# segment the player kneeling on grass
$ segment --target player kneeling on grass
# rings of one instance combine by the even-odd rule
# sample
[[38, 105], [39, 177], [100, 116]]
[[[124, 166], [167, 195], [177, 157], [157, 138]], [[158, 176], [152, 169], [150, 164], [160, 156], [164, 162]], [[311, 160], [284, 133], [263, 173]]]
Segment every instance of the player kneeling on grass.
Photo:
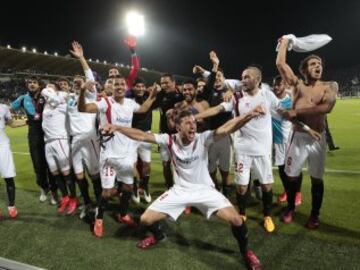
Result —
[[147, 133], [140, 130], [121, 126], [106, 125], [102, 128], [104, 133], [112, 134], [117, 131], [135, 140], [144, 141], [161, 145], [169, 148], [174, 168], [174, 173], [175, 185], [155, 200], [147, 209], [141, 217], [141, 223], [146, 226], [152, 234], [138, 243], [138, 247], [142, 249], [146, 249], [164, 239], [165, 236], [160, 227], [159, 221], [169, 216], [175, 221], [188, 205], [198, 208], [208, 219], [214, 212], [220, 218], [230, 223], [233, 235], [236, 239], [239, 245], [241, 253], [250, 269], [261, 269], [260, 262], [253, 252], [247, 248], [248, 236], [246, 225], [231, 203], [226, 197], [216, 190], [208, 171], [208, 147], [214, 142], [233, 132], [254, 118], [263, 114], [264, 110], [260, 105], [252, 111], [242, 116], [230, 120], [215, 130], [201, 133], [196, 133], [197, 129], [196, 121], [192, 113], [187, 110], [180, 112], [175, 121], [176, 125], [177, 133], [173, 135]]
[[[15, 206], [15, 188], [14, 177], [16, 176], [14, 164], [13, 157], [10, 147], [10, 142], [5, 132], [5, 125], [8, 125], [14, 128], [27, 125], [25, 120], [13, 120], [11, 116], [9, 108], [5, 104], [0, 104], [0, 174], [4, 179], [6, 183], [6, 187], [7, 191], [9, 204], [8, 207], [8, 214], [10, 218], [16, 218], [18, 212]], [[0, 213], [0, 219], [2, 219], [1, 211]]]

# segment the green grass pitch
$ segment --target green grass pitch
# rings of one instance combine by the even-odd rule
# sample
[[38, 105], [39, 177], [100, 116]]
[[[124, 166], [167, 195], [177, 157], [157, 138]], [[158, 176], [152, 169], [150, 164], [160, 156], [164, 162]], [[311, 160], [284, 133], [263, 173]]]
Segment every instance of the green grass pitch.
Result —
[[[0, 237], [1, 241], [0, 256], [44, 268], [57, 270], [62, 269], [76, 270], [81, 269], [197, 269], [246, 269], [239, 255], [237, 246], [232, 236], [228, 225], [214, 218], [208, 221], [196, 213], [189, 216], [181, 216], [177, 223], [166, 222], [167, 241], [147, 251], [141, 251], [135, 248], [141, 234], [138, 230], [127, 229], [124, 225], [116, 223], [109, 212], [105, 215], [104, 228], [104, 238], [97, 239], [91, 234], [90, 227], [76, 216], [57, 216], [55, 207], [38, 201], [38, 189], [35, 183], [30, 157], [22, 152], [28, 152], [26, 135], [27, 127], [7, 130], [11, 140], [17, 170], [16, 185], [16, 204], [19, 210], [19, 217], [15, 220], [4, 219], [0, 224]], [[325, 174], [325, 195], [321, 215], [321, 227], [315, 232], [303, 228], [310, 211], [310, 187], [308, 175], [304, 173], [303, 190], [303, 204], [299, 207], [293, 224], [285, 225], [278, 220], [284, 205], [277, 205], [275, 195], [273, 213], [277, 231], [269, 236], [261, 227], [261, 203], [256, 203], [248, 208], [249, 244], [261, 260], [265, 269], [360, 269], [360, 206], [359, 202], [360, 186], [360, 100], [339, 100], [329, 119], [331, 130], [336, 142], [342, 149], [327, 155], [326, 169], [336, 170]], [[163, 179], [158, 154], [154, 148], [152, 171], [150, 182], [153, 197], [158, 196], [164, 189]], [[1, 209], [6, 212], [6, 194], [3, 180], [0, 187]], [[278, 195], [282, 190], [277, 173], [273, 194]], [[138, 217], [145, 205], [137, 206], [131, 204], [131, 211]], [[158, 114], [154, 112], [154, 123], [158, 123]]]

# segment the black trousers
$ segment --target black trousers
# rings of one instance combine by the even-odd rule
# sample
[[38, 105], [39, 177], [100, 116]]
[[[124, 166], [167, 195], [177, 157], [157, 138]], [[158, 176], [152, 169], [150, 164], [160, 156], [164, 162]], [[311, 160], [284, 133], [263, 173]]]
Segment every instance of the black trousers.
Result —
[[28, 135], [28, 141], [29, 149], [33, 165], [34, 170], [36, 177], [36, 182], [38, 186], [45, 190], [56, 191], [57, 187], [55, 182], [48, 168], [47, 162], [45, 156], [45, 147], [44, 138], [42, 134], [35, 134], [33, 133]]
[[325, 122], [325, 129], [326, 141], [330, 150], [332, 150], [336, 148], [336, 146], [332, 136], [330, 132], [328, 122], [326, 117]]

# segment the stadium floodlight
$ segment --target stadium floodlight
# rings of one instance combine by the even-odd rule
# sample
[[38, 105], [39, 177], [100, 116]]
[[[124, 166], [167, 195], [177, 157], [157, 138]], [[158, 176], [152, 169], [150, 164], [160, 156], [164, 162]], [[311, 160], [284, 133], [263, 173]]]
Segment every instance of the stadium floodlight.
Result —
[[144, 16], [134, 11], [130, 11], [132, 12], [127, 13], [126, 18], [126, 22], [129, 34], [136, 37], [144, 35], [145, 30], [144, 25]]
[[105, 60], [102, 62], [105, 64], [107, 64], [107, 61]]
[[99, 63], [99, 59], [96, 59], [96, 63]]
[[36, 53], [37, 51], [34, 47], [32, 50], [33, 53]]
[[120, 64], [116, 63], [115, 62], [115, 66], [118, 66]]
[[92, 62], [92, 59], [90, 57], [88, 61], [91, 62]]
[[54, 52], [54, 56], [58, 56], [58, 53], [56, 52]]
[[48, 52], [46, 51], [44, 51], [44, 55], [48, 55]]
[[8, 44], [6, 47], [7, 49], [11, 49], [11, 45]]
[[22, 48], [22, 52], [26, 52], [27, 49], [24, 45]]

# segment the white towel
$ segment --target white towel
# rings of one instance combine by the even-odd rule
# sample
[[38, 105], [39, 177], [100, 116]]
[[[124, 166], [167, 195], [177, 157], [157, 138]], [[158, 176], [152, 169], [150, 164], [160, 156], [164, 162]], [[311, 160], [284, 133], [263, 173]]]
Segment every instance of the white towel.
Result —
[[[285, 35], [281, 38], [284, 38], [289, 39], [288, 50], [293, 50], [297, 52], [309, 52], [320, 48], [324, 46], [329, 43], [332, 39], [329, 35], [325, 34], [314, 34], [303, 37], [296, 37], [296, 36], [292, 34], [287, 34], [289, 35]], [[280, 45], [278, 42], [276, 49], [277, 52], [278, 50]]]

